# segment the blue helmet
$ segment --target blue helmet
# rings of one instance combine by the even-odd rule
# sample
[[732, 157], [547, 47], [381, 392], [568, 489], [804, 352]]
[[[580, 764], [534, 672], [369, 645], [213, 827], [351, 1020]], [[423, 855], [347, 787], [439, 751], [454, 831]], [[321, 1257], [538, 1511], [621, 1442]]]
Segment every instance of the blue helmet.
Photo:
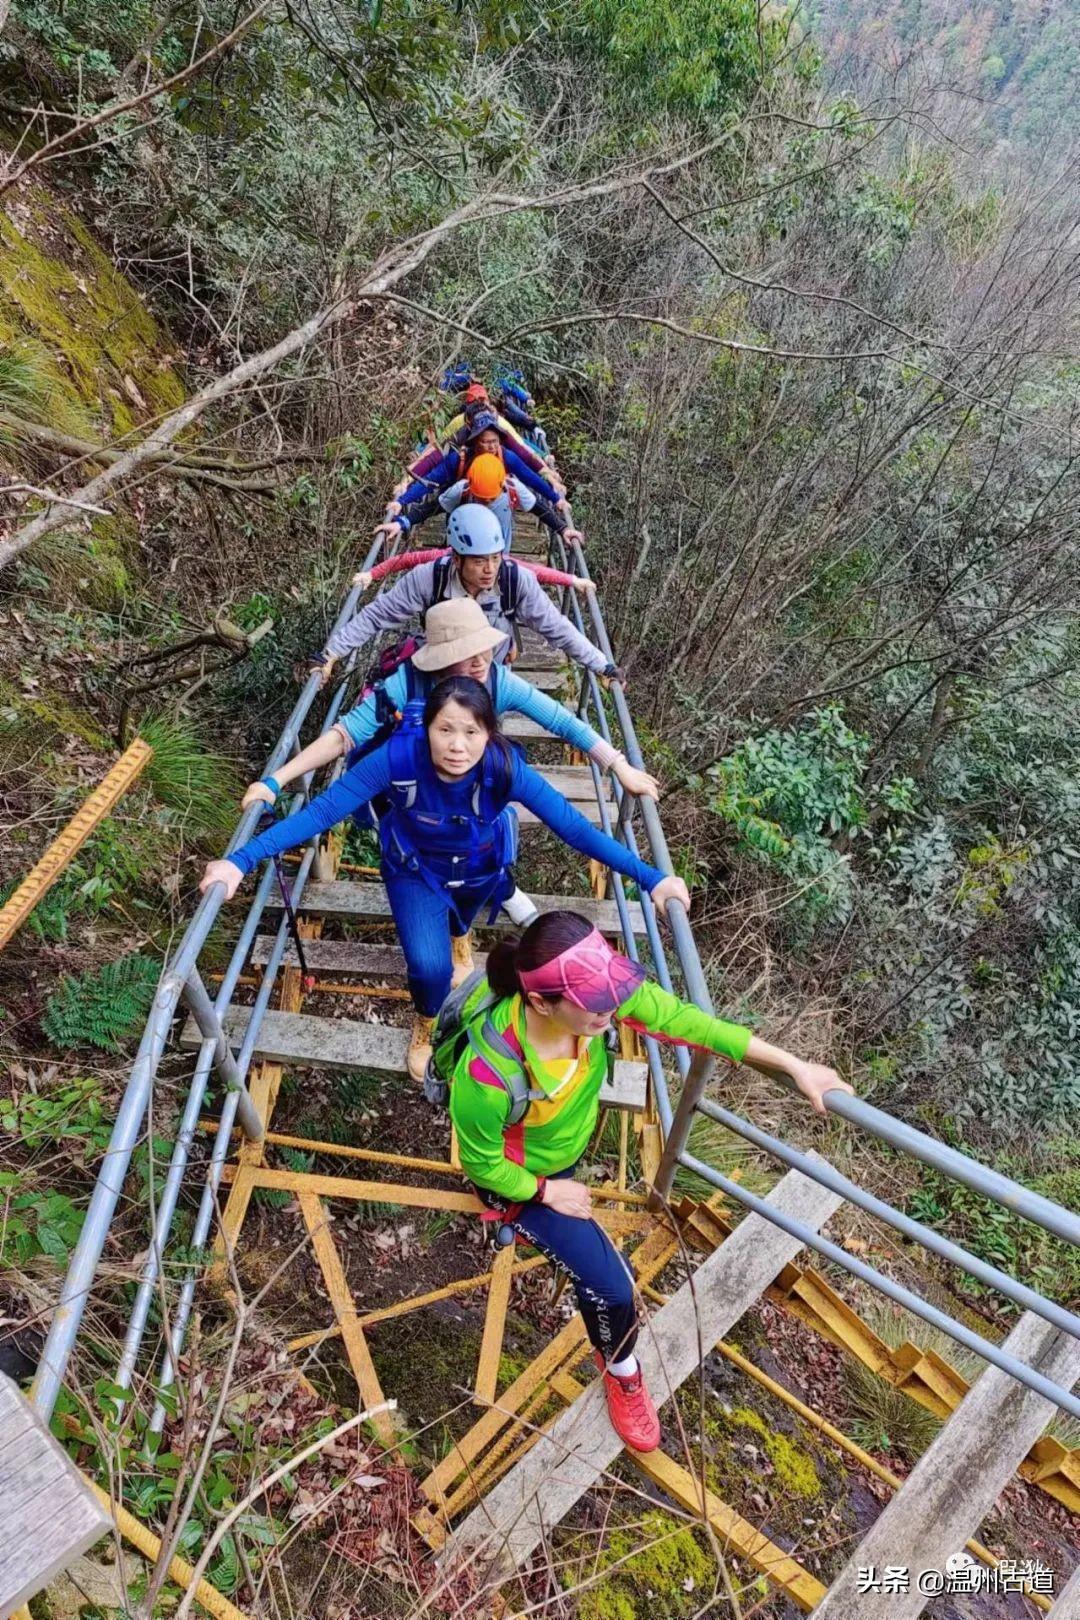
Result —
[[502, 524], [496, 513], [487, 506], [471, 502], [460, 504], [450, 515], [447, 525], [447, 538], [452, 549], [460, 556], [481, 556], [504, 552], [506, 543]]

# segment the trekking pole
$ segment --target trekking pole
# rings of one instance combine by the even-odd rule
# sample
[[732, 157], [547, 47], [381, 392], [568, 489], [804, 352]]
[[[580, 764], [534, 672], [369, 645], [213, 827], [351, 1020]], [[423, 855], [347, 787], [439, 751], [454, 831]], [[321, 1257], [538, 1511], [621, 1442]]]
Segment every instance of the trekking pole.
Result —
[[[289, 931], [297, 954], [301, 975], [302, 989], [308, 994], [314, 988], [315, 978], [309, 969], [292, 898], [291, 888], [279, 855], [274, 855], [272, 859]], [[270, 810], [263, 817], [263, 826], [272, 825], [276, 818]]]

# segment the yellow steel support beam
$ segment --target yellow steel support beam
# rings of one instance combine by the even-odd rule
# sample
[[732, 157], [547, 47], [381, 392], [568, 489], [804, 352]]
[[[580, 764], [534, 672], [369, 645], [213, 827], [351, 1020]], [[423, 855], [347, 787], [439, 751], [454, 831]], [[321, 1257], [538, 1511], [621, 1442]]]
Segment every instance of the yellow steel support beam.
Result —
[[[456, 1281], [425, 1294], [365, 1313], [358, 1317], [358, 1326], [365, 1328], [418, 1311], [434, 1303], [488, 1286], [492, 1280], [493, 1272], [488, 1272]], [[286, 1348], [291, 1352], [301, 1351], [340, 1334], [340, 1325], [336, 1324], [327, 1328], [310, 1332], [288, 1341]], [[548, 1263], [545, 1256], [540, 1255], [514, 1264], [512, 1268], [513, 1275], [521, 1275]]]
[[513, 1274], [514, 1246], [511, 1242], [499, 1251], [494, 1262], [476, 1374], [475, 1392], [478, 1400], [489, 1402], [494, 1401], [497, 1391], [499, 1365], [502, 1349]]
[[[340, 1326], [350, 1363], [359, 1389], [361, 1409], [369, 1409], [383, 1405], [384, 1397], [358, 1317], [353, 1296], [330, 1229], [327, 1212], [321, 1200], [313, 1194], [300, 1191], [298, 1200], [305, 1225], [312, 1239], [312, 1245], [324, 1277], [331, 1303]], [[383, 1411], [374, 1418], [373, 1425], [382, 1443], [389, 1448], [396, 1448], [396, 1436], [389, 1413]]]
[[[483, 1450], [492, 1443], [528, 1399], [571, 1357], [580, 1355], [585, 1341], [585, 1330], [580, 1315], [575, 1315], [499, 1398], [498, 1406], [489, 1408], [421, 1484], [421, 1488], [430, 1503], [439, 1507], [459, 1474], [468, 1470]], [[650, 1282], [664, 1269], [680, 1245], [663, 1226], [656, 1225], [630, 1259], [639, 1285]], [[421, 1522], [414, 1521], [423, 1535], [431, 1528], [431, 1518], [421, 1515]]]
[[140, 738], [136, 738], [68, 822], [0, 910], [0, 950], [4, 947], [69, 864], [80, 848], [139, 776], [152, 756], [152, 748]]
[[[309, 1171], [276, 1170], [261, 1166], [227, 1166], [222, 1171], [223, 1182], [234, 1184], [243, 1178], [250, 1188], [263, 1187], [295, 1193], [307, 1192], [322, 1197], [385, 1202], [414, 1207], [479, 1214], [485, 1206], [471, 1193], [330, 1175]], [[644, 1206], [627, 1209], [596, 1209], [592, 1217], [610, 1233], [633, 1234], [651, 1228], [654, 1218]]]

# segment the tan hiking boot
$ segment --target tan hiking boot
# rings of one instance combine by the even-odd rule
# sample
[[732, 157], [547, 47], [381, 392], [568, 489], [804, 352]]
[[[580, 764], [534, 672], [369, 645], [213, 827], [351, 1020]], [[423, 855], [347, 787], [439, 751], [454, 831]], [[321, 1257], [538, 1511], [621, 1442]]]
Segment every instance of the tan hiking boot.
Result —
[[451, 935], [451, 943], [453, 968], [451, 982], [452, 988], [457, 988], [474, 970], [475, 965], [472, 953], [472, 939], [471, 931], [462, 936]]
[[428, 1062], [432, 1054], [431, 1036], [435, 1022], [434, 1018], [415, 1014], [407, 1056], [407, 1068], [410, 1076], [417, 1084], [422, 1084]]

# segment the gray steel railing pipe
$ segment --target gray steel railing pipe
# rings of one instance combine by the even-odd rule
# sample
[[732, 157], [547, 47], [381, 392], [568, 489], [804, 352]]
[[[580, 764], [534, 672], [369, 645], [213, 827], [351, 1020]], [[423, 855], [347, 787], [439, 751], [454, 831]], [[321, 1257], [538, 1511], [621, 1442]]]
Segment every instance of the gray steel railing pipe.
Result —
[[698, 1103], [698, 1110], [766, 1152], [824, 1186], [841, 1194], [846, 1201], [883, 1221], [903, 1235], [1008, 1298], [1023, 1309], [1039, 1314], [1058, 1328], [1080, 1339], [1080, 1317], [1015, 1280], [1004, 1272], [862, 1188], [820, 1156], [803, 1153], [706, 1098]]
[[[51, 1416], [80, 1326], [85, 1305], [145, 1117], [151, 1090], [182, 991], [223, 903], [224, 890], [217, 885], [200, 902], [173, 958], [166, 964], [133, 1067], [118, 1110], [110, 1140], [67, 1271], [31, 1392], [33, 1402], [46, 1419]], [[302, 724], [321, 686], [317, 671], [305, 683], [263, 772], [270, 775], [289, 756]], [[226, 853], [251, 837], [261, 812], [257, 804], [241, 816]], [[349, 593], [335, 622], [335, 629], [349, 619], [360, 593], [356, 586]], [[364, 565], [369, 568], [383, 547], [381, 539], [372, 546]], [[240, 1093], [228, 1091], [226, 1099], [235, 1115]]]
[[778, 1226], [805, 1246], [820, 1254], [977, 1354], [1074, 1417], [1080, 1417], [1080, 1399], [1013, 1356], [954, 1320], [910, 1290], [869, 1266], [804, 1224], [772, 1206], [692, 1155], [683, 1153], [679, 1162], [748, 1208]]
[[840, 1116], [887, 1143], [892, 1147], [917, 1159], [1068, 1242], [1080, 1245], [1080, 1215], [1070, 1211], [1008, 1177], [944, 1144], [858, 1098], [838, 1089], [825, 1094], [825, 1103], [829, 1112]]
[[[119, 1387], [128, 1388], [132, 1378], [163, 1256], [169, 1237], [191, 1148], [196, 1138], [196, 1129], [204, 1101], [214, 1054], [214, 1043], [204, 1042], [199, 1050], [187, 1099], [155, 1217], [153, 1233], [134, 1302], [115, 1379]], [[275, 878], [273, 866], [268, 864], [231, 957], [215, 999], [215, 1009], [220, 1017], [228, 1008]]]
[[[216, 1209], [216, 1199], [229, 1149], [235, 1114], [235, 1092], [229, 1092], [224, 1101], [192, 1235], [192, 1247], [199, 1251], [205, 1247], [209, 1239]], [[197, 1278], [193, 1271], [183, 1283], [160, 1364], [157, 1386], [162, 1391], [170, 1389], [175, 1379], [175, 1360], [182, 1350], [193, 1304]], [[250, 1061], [262, 1015], [266, 1009], [276, 976], [290, 939], [287, 916], [282, 914], [269, 961], [266, 965], [262, 984], [245, 1033], [246, 1063]], [[292, 882], [293, 896], [299, 901], [315, 860], [316, 851], [313, 844], [306, 850]], [[150, 1432], [160, 1433], [167, 1414], [165, 1404], [158, 1398], [150, 1422]]]

